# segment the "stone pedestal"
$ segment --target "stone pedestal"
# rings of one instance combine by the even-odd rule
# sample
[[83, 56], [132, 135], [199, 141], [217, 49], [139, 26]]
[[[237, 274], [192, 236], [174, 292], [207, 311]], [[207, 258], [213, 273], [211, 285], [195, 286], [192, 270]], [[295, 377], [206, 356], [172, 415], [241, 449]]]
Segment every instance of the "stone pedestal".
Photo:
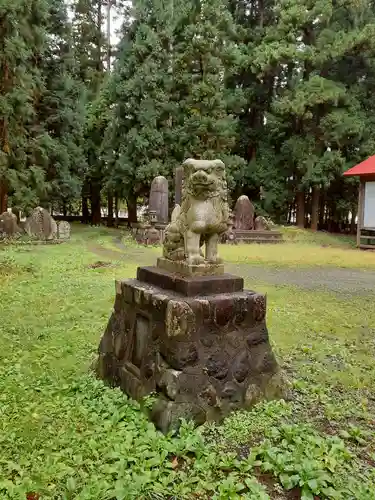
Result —
[[100, 343], [97, 367], [98, 375], [114, 386], [118, 386], [131, 397], [138, 400], [152, 392], [157, 392], [158, 398], [151, 411], [151, 418], [163, 432], [179, 426], [180, 418], [193, 419], [198, 424], [208, 420], [220, 420], [232, 410], [252, 407], [259, 399], [279, 397], [283, 395], [282, 377], [270, 345], [265, 321], [266, 299], [264, 295], [243, 289], [243, 278], [225, 274], [218, 276], [184, 276], [156, 267], [138, 268], [137, 279], [116, 282], [116, 298], [113, 312]]
[[234, 232], [236, 241], [241, 243], [274, 244], [283, 243], [284, 241], [281, 232], [273, 230], [265, 230], [261, 231], [255, 230], [236, 230], [235, 228]]
[[175, 273], [190, 277], [197, 276], [209, 276], [224, 275], [224, 264], [220, 263], [211, 264], [206, 262], [200, 265], [193, 265], [189, 264], [185, 261], [173, 261], [166, 258], [161, 257], [157, 259], [157, 267], [169, 272], [170, 273]]

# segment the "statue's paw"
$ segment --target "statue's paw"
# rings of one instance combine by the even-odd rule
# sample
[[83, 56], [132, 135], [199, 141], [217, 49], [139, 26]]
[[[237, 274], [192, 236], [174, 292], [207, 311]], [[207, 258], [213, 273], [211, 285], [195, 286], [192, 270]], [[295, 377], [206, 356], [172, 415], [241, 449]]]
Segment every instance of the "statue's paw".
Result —
[[210, 258], [207, 259], [209, 263], [214, 264], [219, 264], [223, 263], [223, 259], [218, 256]]
[[200, 255], [195, 255], [197, 256], [189, 257], [188, 260], [189, 265], [200, 265], [204, 263], [205, 261], [204, 257]]

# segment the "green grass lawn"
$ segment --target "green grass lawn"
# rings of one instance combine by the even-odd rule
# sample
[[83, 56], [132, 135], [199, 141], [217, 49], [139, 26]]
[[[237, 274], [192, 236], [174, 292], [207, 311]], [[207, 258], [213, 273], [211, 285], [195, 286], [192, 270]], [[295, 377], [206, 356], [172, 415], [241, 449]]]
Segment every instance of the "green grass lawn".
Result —
[[[163, 436], [148, 421], [136, 403], [129, 400], [118, 390], [109, 389], [91, 375], [90, 368], [114, 302], [114, 279], [133, 277], [142, 252], [158, 255], [158, 250], [143, 249], [130, 242], [126, 260], [120, 260], [121, 252], [113, 246], [113, 231], [86, 228], [74, 231], [72, 241], [63, 245], [10, 247], [0, 251], [0, 338], [2, 347], [0, 353], [0, 499], [71, 499], [88, 500], [133, 499], [276, 499], [315, 498], [375, 500], [375, 312], [373, 297], [365, 296], [345, 300], [336, 295], [251, 283], [251, 287], [268, 294], [268, 325], [274, 349], [293, 385], [292, 400], [258, 404], [251, 412], [235, 412], [220, 425], [209, 424], [195, 430], [189, 425], [183, 426], [178, 436]], [[353, 251], [349, 244], [322, 247], [319, 242], [301, 242], [293, 244], [305, 248], [311, 257], [313, 247], [317, 255], [309, 260], [310, 265], [335, 264], [327, 254], [333, 250], [355, 255], [351, 262], [354, 267], [375, 267], [374, 255]], [[90, 245], [99, 245], [119, 254], [119, 260], [106, 267], [91, 267], [100, 257], [89, 252]], [[244, 262], [260, 248], [241, 246], [227, 248], [232, 260]], [[286, 243], [280, 255], [272, 246], [272, 265], [295, 265], [296, 254], [288, 260], [286, 256], [293, 243]]]
[[253, 244], [247, 245], [242, 244], [234, 246], [230, 245], [222, 245], [221, 254], [226, 261], [233, 262], [242, 262], [254, 265], [264, 265], [278, 267], [328, 266], [329, 267], [352, 268], [375, 269], [375, 252], [370, 252], [359, 251], [355, 246], [355, 239], [350, 236], [333, 235], [323, 232], [315, 232], [307, 230], [302, 230], [292, 227], [280, 228], [285, 243], [260, 245]]
[[[284, 244], [253, 244], [221, 245], [220, 253], [227, 263], [244, 263], [254, 265], [278, 267], [329, 267], [359, 269], [375, 269], [375, 251], [361, 251], [356, 248], [355, 238], [351, 236], [333, 235], [323, 232], [315, 232], [308, 230], [302, 230], [292, 227], [277, 228], [283, 233]], [[131, 247], [135, 245], [124, 231], [103, 229], [99, 230], [99, 236], [89, 229], [76, 224], [76, 231], [83, 237], [112, 251], [117, 251], [121, 256], [121, 249], [113, 243], [114, 238], [119, 238], [125, 234], [126, 246]], [[144, 251], [155, 256], [160, 256], [160, 248], [148, 248]]]

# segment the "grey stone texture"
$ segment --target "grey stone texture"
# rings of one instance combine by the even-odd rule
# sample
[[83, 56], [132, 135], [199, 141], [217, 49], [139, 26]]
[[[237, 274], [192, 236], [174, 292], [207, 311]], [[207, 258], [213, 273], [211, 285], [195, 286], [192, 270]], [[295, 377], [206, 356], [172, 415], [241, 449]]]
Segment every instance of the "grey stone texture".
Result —
[[42, 240], [52, 240], [57, 238], [57, 225], [55, 221], [52, 217], [47, 210], [41, 207], [36, 207], [32, 212], [30, 216], [26, 219], [25, 226], [25, 230], [29, 236]]
[[254, 207], [250, 200], [246, 195], [241, 195], [237, 200], [234, 210], [234, 228], [238, 230], [254, 230]]
[[[176, 277], [158, 268], [139, 268], [136, 280], [116, 281], [116, 298], [113, 312], [100, 343], [97, 370], [98, 375], [114, 386], [118, 386], [131, 397], [138, 400], [152, 392], [157, 392], [158, 398], [151, 411], [151, 418], [163, 432], [178, 428], [181, 417], [194, 420], [198, 425], [207, 420], [220, 420], [233, 410], [252, 407], [258, 400], [275, 398], [284, 396], [285, 382], [271, 348], [265, 320], [266, 308], [266, 299], [264, 295], [243, 289], [243, 282], [241, 278], [225, 275], [228, 282], [233, 281], [233, 291], [229, 293], [211, 293], [210, 277], [177, 277], [181, 280], [201, 281], [190, 289], [193, 295], [188, 295], [189, 286], [180, 293], [176, 291]], [[158, 287], [152, 283], [151, 273], [166, 275]], [[221, 279], [215, 275], [212, 280]]]
[[169, 219], [168, 196], [168, 181], [165, 177], [161, 176], [156, 176], [153, 180], [151, 185], [149, 203], [149, 211], [152, 212], [152, 211], [156, 213], [157, 222], [167, 224]]
[[[151, 418], [163, 432], [178, 428], [182, 417], [200, 424], [208, 420], [220, 420], [234, 409], [249, 408], [262, 398], [268, 399], [283, 396], [286, 385], [270, 346], [266, 324], [266, 299], [264, 295], [243, 289], [243, 278], [225, 274], [223, 264], [217, 253], [218, 242], [230, 223], [225, 176], [225, 165], [219, 160], [190, 160], [184, 163], [184, 184], [181, 207], [177, 204], [173, 212], [171, 223], [166, 230], [162, 258], [158, 259], [157, 266], [138, 268], [136, 280], [116, 281], [116, 298], [113, 312], [100, 343], [96, 369], [99, 376], [114, 386], [118, 386], [132, 398], [139, 400], [152, 392], [159, 394], [151, 412]], [[204, 259], [200, 249], [202, 242], [206, 242], [206, 254]]]
[[132, 233], [134, 238], [138, 244], [147, 246], [152, 245], [157, 245], [161, 244], [163, 231], [162, 228], [158, 228], [150, 224], [144, 223], [137, 224], [132, 224]]
[[58, 239], [63, 240], [68, 240], [70, 239], [71, 227], [68, 221], [61, 221], [57, 223], [57, 235]]
[[267, 221], [264, 216], [258, 216], [255, 220], [255, 230], [260, 231], [266, 231], [271, 230], [270, 224]]
[[23, 233], [22, 229], [18, 226], [17, 219], [16, 215], [11, 212], [6, 211], [0, 215], [0, 238], [13, 238], [17, 235]]
[[184, 166], [180, 166], [176, 168], [175, 173], [175, 205], [181, 205], [182, 201], [183, 184], [184, 174]]
[[230, 242], [255, 243], [259, 244], [266, 243], [283, 243], [282, 234], [278, 231], [271, 231], [270, 225], [263, 216], [259, 216], [254, 219], [255, 212], [254, 210], [254, 206], [246, 195], [241, 195], [237, 201], [234, 210], [234, 219], [232, 229], [233, 236], [231, 236], [229, 228], [226, 234], [225, 242]]
[[[184, 179], [181, 206], [176, 205], [171, 222], [166, 229], [163, 245], [163, 257], [173, 261], [186, 261], [191, 266], [202, 265], [206, 263], [217, 264], [221, 262], [218, 252], [218, 244], [222, 235], [227, 229], [229, 214], [225, 166], [221, 160], [201, 160], [189, 159], [184, 162]], [[205, 256], [202, 255], [201, 247], [205, 243]]]

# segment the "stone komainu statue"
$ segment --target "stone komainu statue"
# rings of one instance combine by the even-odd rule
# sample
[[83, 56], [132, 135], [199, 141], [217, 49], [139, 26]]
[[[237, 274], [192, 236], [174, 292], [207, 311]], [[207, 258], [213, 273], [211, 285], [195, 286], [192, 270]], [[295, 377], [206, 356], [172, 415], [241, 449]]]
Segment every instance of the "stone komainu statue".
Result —
[[227, 188], [225, 176], [225, 164], [219, 160], [197, 160], [189, 159], [184, 162], [184, 183], [181, 208], [177, 204], [173, 212], [171, 223], [166, 229], [163, 251], [163, 257], [172, 260], [187, 260], [188, 264], [193, 265], [203, 264], [205, 260], [200, 249], [201, 245], [206, 244], [206, 261], [215, 264], [221, 262], [217, 249], [221, 235], [226, 231], [229, 217], [229, 209], [227, 199]]

